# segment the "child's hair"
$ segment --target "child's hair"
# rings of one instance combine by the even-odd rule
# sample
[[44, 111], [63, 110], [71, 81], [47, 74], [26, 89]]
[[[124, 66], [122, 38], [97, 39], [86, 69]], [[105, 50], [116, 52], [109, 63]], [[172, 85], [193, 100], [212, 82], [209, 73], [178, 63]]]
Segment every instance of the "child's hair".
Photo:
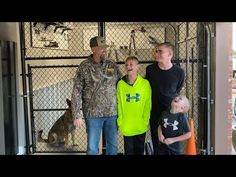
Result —
[[138, 65], [139, 63], [138, 58], [134, 56], [128, 56], [126, 59], [125, 63], [126, 63], [131, 60], [133, 60], [137, 62]]
[[180, 95], [180, 96], [185, 104], [185, 107], [183, 111], [186, 113], [189, 111], [190, 107], [190, 103], [187, 97], [183, 95]]

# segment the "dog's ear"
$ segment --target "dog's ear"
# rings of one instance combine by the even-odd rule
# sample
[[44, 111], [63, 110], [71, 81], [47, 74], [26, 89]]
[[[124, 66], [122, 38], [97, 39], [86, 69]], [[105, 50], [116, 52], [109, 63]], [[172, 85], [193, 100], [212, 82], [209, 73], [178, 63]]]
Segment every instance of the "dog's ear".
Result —
[[71, 106], [71, 101], [68, 99], [66, 99], [67, 104], [70, 108]]

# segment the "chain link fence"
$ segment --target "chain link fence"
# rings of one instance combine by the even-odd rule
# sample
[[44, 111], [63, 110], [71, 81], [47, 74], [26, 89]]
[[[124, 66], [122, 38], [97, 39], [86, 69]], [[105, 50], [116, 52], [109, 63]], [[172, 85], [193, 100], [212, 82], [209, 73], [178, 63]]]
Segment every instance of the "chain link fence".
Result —
[[[68, 108], [66, 101], [67, 98], [71, 98], [72, 87], [76, 69], [80, 62], [90, 54], [89, 39], [99, 34], [100, 23], [90, 22], [30, 22], [24, 24], [25, 56], [28, 66], [29, 78], [30, 97], [32, 137], [32, 143], [35, 147], [34, 152], [86, 152], [86, 133], [85, 129], [76, 130], [76, 142], [77, 146], [71, 146], [64, 148], [52, 147], [42, 142], [38, 142], [38, 131], [43, 130], [42, 138], [46, 139], [49, 131], [55, 122]], [[202, 23], [190, 22], [167, 23], [147, 22], [110, 22], [108, 23], [102, 23], [105, 30], [105, 37], [107, 42], [110, 46], [108, 49], [108, 56], [117, 62], [123, 74], [125, 74], [124, 65], [125, 59], [130, 55], [134, 55], [139, 59], [141, 67], [140, 74], [145, 77], [145, 71], [147, 66], [154, 62], [155, 47], [158, 43], [165, 42], [169, 42], [175, 46], [174, 63], [181, 66], [184, 70], [186, 74], [186, 81], [184, 87], [181, 92], [189, 98], [191, 104], [191, 108], [187, 116], [194, 119], [196, 140], [198, 149], [200, 148], [201, 140], [199, 134], [201, 130], [199, 126], [201, 118], [200, 103], [199, 97], [201, 88], [201, 68], [202, 58], [199, 57], [199, 53], [203, 52], [202, 42], [203, 38], [202, 31]], [[119, 153], [123, 153], [123, 138], [119, 133]], [[59, 65], [50, 65], [50, 59], [56, 60]], [[150, 133], [148, 130], [146, 139], [151, 140]], [[39, 61], [35, 65], [35, 60]]]

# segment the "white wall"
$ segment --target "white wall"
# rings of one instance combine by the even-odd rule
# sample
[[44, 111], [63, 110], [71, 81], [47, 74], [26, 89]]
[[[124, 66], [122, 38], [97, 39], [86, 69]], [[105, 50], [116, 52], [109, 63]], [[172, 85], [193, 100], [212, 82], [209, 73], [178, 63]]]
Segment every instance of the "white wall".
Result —
[[229, 91], [228, 77], [230, 57], [232, 48], [232, 23], [216, 23], [216, 46], [215, 79], [215, 97], [216, 95], [215, 102], [215, 154], [219, 155], [220, 154], [230, 154], [229, 150], [231, 147], [229, 143], [229, 129], [231, 129], [231, 123], [228, 117]]
[[16, 31], [16, 28], [18, 24], [13, 22], [0, 22], [0, 38], [1, 40], [5, 40], [17, 42], [17, 37], [18, 35]]

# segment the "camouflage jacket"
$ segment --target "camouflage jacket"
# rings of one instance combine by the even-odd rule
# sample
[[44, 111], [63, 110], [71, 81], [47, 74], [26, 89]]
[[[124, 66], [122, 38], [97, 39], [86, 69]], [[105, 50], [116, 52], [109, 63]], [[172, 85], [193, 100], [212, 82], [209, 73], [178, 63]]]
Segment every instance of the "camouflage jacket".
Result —
[[100, 64], [95, 63], [91, 55], [87, 60], [83, 61], [79, 66], [77, 70], [75, 79], [74, 80], [74, 85], [72, 95], [72, 114], [74, 119], [82, 118], [82, 117], [86, 118], [93, 117], [103, 117], [117, 115], [117, 106], [116, 87], [117, 81], [121, 78], [121, 74], [115, 62], [111, 60], [107, 59]]

